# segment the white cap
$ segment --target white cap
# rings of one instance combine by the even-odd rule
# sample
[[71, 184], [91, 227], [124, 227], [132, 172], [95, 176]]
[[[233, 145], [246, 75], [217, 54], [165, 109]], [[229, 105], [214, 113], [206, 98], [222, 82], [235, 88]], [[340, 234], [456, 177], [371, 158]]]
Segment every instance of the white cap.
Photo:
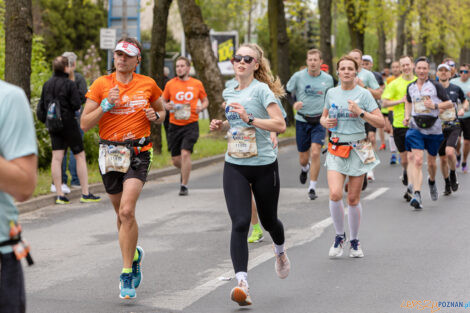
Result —
[[114, 48], [115, 53], [117, 51], [121, 51], [125, 53], [130, 56], [136, 56], [140, 55], [140, 49], [134, 44], [129, 42], [123, 41], [117, 44], [115, 50]]
[[373, 63], [373, 58], [369, 55], [363, 55], [362, 58], [363, 61], [369, 61], [369, 62]]
[[450, 65], [444, 64], [439, 64], [441, 65], [438, 65], [437, 70], [438, 72], [441, 68], [445, 68], [447, 71], [451, 71], [450, 67], [448, 66]]

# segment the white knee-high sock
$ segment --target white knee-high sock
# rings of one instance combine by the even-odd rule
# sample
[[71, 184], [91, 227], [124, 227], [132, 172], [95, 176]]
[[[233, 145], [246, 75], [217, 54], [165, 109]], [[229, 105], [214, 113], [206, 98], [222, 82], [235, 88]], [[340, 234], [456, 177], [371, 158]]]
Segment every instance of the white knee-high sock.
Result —
[[358, 239], [358, 235], [360, 224], [362, 213], [362, 207], [360, 203], [357, 203], [359, 204], [353, 206], [349, 204], [348, 220], [350, 231], [350, 240]]
[[329, 206], [336, 233], [338, 235], [343, 235], [344, 233], [344, 212], [343, 201], [341, 200], [337, 201], [329, 200]]

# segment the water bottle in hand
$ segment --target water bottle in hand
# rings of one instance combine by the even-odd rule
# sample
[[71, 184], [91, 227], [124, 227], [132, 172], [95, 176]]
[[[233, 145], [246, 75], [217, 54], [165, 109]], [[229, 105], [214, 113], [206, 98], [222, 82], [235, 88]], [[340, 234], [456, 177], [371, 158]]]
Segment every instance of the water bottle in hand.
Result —
[[[333, 103], [330, 108], [329, 111], [329, 118], [333, 118], [337, 120], [338, 116], [338, 107]], [[337, 130], [337, 122], [336, 125], [334, 128], [329, 128], [329, 131], [332, 132], [336, 132]]]

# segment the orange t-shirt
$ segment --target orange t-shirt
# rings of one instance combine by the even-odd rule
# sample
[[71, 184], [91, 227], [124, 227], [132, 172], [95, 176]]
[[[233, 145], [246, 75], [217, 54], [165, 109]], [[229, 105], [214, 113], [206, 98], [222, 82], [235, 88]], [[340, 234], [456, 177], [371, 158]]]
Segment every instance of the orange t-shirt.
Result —
[[[86, 95], [86, 97], [100, 104], [102, 100], [108, 97], [109, 90], [118, 85], [119, 89], [120, 103], [115, 105], [115, 107], [103, 115], [99, 122], [99, 132], [100, 138], [107, 140], [120, 142], [131, 139], [137, 139], [149, 136], [151, 131], [150, 122], [147, 118], [144, 109], [150, 107], [150, 103], [158, 100], [162, 93], [160, 89], [152, 78], [139, 74], [133, 73], [133, 78], [130, 83], [124, 84], [116, 80], [116, 73], [99, 77], [90, 87]], [[150, 145], [141, 150], [144, 151], [150, 149]]]
[[171, 100], [175, 105], [182, 104], [190, 104], [190, 115], [189, 119], [175, 119], [175, 112], [170, 112], [170, 123], [177, 125], [182, 126], [198, 121], [198, 115], [196, 111], [198, 99], [204, 99], [207, 95], [203, 86], [202, 82], [198, 80], [191, 77], [186, 81], [182, 80], [176, 77], [167, 82], [163, 95], [164, 99], [167, 101]]

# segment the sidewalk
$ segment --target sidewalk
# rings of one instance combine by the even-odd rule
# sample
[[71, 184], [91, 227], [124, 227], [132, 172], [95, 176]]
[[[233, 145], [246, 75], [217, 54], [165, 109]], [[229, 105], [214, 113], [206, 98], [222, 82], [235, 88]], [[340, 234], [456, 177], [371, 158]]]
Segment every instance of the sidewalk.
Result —
[[[20, 214], [34, 211], [54, 204], [56, 193], [51, 193], [49, 194], [36, 197], [24, 202], [16, 204]], [[179, 169], [172, 166], [161, 169], [151, 170], [146, 178], [149, 181], [168, 176], [179, 174]], [[192, 170], [207, 166], [224, 160], [225, 154], [218, 155], [202, 159], [192, 162]], [[89, 185], [89, 191], [94, 194], [105, 193], [104, 185], [101, 182], [99, 183]], [[295, 137], [288, 138], [281, 138], [279, 141], [279, 147], [295, 144]], [[66, 196], [71, 200], [78, 200], [81, 196], [81, 189], [72, 189], [70, 194]]]

